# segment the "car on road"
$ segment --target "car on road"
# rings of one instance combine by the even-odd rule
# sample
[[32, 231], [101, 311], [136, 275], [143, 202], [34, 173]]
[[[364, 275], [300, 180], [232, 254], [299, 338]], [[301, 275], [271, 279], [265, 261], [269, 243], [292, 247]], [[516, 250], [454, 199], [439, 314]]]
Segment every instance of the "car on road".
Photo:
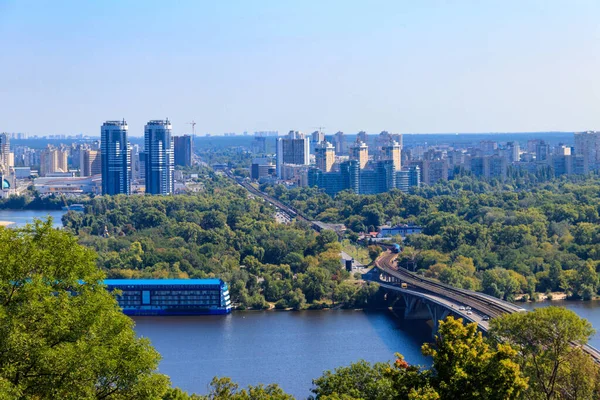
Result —
[[482, 321], [489, 321], [490, 317], [486, 315], [485, 314], [482, 318]]
[[459, 309], [460, 310], [465, 310], [465, 307], [464, 306], [460, 306]]
[[466, 305], [465, 310], [471, 310], [473, 309], [469, 306], [467, 306]]
[[473, 314], [472, 313], [472, 311], [468, 310], [466, 314], [469, 315]]

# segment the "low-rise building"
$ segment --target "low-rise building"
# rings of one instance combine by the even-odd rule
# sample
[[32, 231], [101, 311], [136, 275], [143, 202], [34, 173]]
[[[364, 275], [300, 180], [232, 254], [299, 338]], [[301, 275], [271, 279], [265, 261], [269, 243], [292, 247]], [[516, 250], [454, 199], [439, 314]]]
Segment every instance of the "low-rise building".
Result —
[[101, 175], [95, 175], [88, 177], [48, 177], [36, 178], [34, 181], [34, 187], [41, 195], [48, 194], [59, 193], [70, 194], [100, 194], [102, 180]]
[[268, 158], [256, 158], [252, 161], [251, 168], [251, 178], [255, 180], [259, 180], [262, 178], [270, 176], [274, 176], [276, 171], [276, 167], [274, 163]]

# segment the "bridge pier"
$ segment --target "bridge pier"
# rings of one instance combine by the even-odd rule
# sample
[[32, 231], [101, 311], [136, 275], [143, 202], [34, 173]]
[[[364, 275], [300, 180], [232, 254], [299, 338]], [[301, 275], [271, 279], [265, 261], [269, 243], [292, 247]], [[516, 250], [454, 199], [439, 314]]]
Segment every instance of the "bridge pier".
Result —
[[427, 307], [431, 316], [432, 320], [432, 338], [438, 333], [439, 326], [439, 322], [443, 320], [452, 313], [446, 308], [440, 306], [436, 304], [432, 304], [428, 302]]
[[404, 301], [406, 306], [404, 312], [404, 320], [432, 320], [432, 338], [438, 333], [439, 326], [439, 322], [453, 313], [450, 310], [444, 307], [434, 303], [432, 303], [419, 297], [406, 294], [403, 294]]
[[406, 306], [404, 312], [404, 318], [408, 320], [426, 320], [430, 318], [430, 311], [427, 306], [419, 297], [403, 294], [404, 301]]
[[376, 266], [367, 273], [363, 275], [363, 279], [370, 280], [382, 283], [385, 287], [387, 285], [395, 286], [394, 290], [387, 290], [388, 294], [393, 291], [397, 296], [386, 296], [385, 299], [388, 305], [392, 305], [395, 309], [398, 305], [396, 299], [403, 298], [404, 306], [403, 316], [405, 320], [432, 320], [432, 338], [438, 333], [439, 325], [439, 321], [444, 320], [447, 316], [455, 314], [455, 310], [451, 309], [446, 305], [430, 299], [426, 295], [416, 291], [398, 287], [394, 285], [402, 282], [402, 280], [383, 271]]

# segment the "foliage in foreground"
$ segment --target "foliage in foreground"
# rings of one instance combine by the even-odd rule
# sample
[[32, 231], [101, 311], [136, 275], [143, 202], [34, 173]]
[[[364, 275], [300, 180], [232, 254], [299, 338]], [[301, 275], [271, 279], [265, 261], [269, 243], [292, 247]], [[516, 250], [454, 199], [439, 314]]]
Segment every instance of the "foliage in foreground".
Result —
[[529, 389], [526, 393], [528, 399], [600, 399], [600, 371], [591, 358], [582, 351], [580, 346], [586, 344], [594, 330], [588, 321], [577, 316], [574, 312], [558, 307], [546, 307], [527, 313], [516, 313], [491, 320], [492, 335], [498, 340], [504, 341], [517, 350], [517, 361], [525, 374], [529, 379]]
[[96, 268], [94, 252], [77, 244], [76, 239], [66, 232], [53, 229], [50, 221], [43, 223], [37, 221], [35, 225], [19, 229], [0, 228], [0, 362], [0, 399], [160, 399], [168, 388], [169, 378], [155, 372], [160, 357], [147, 340], [136, 338], [131, 319], [123, 315], [115, 300], [102, 285], [103, 274]]

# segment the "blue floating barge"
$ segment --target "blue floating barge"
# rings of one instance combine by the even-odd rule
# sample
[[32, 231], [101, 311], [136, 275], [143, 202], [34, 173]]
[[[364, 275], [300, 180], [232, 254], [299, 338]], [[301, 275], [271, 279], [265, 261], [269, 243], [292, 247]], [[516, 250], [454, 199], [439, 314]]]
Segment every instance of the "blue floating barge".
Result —
[[131, 316], [166, 315], [214, 315], [230, 313], [232, 308], [227, 284], [220, 279], [108, 279], [104, 281], [109, 291], [120, 290], [121, 294], [116, 297], [125, 315]]

